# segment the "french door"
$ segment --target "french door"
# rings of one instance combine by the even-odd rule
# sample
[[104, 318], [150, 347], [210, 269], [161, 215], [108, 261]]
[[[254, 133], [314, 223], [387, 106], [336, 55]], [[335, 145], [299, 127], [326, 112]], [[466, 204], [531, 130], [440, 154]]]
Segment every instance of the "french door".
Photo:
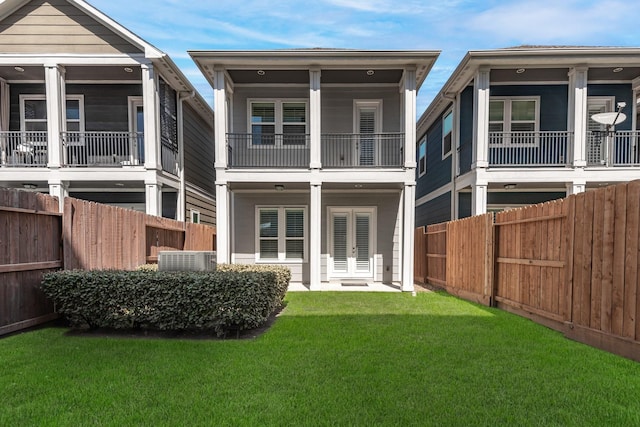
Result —
[[373, 278], [374, 268], [373, 256], [374, 250], [374, 243], [373, 234], [375, 219], [373, 208], [331, 208], [330, 213], [330, 273], [332, 278]]
[[355, 159], [357, 159], [357, 166], [375, 166], [377, 161], [378, 152], [378, 141], [381, 125], [381, 101], [356, 101], [356, 120], [354, 132], [358, 135], [358, 140], [355, 145]]

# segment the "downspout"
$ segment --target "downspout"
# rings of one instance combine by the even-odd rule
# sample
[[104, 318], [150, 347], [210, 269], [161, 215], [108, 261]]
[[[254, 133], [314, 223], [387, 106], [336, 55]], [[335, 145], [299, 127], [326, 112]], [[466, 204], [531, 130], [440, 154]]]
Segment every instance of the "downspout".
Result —
[[180, 182], [178, 207], [179, 207], [177, 214], [176, 219], [180, 221], [186, 222], [186, 184], [185, 177], [184, 154], [184, 123], [183, 102], [187, 100], [195, 98], [195, 91], [189, 91], [187, 92], [179, 92], [178, 99], [178, 110], [177, 112], [179, 125], [178, 128], [178, 146], [179, 180]]
[[458, 153], [458, 143], [459, 133], [457, 124], [459, 120], [458, 116], [459, 114], [457, 102], [457, 97], [449, 95], [443, 91], [440, 96], [443, 100], [451, 102], [453, 105], [453, 112], [454, 122], [452, 132], [453, 132], [452, 145], [451, 149], [452, 153], [451, 180], [451, 201], [450, 205], [451, 211], [450, 218], [451, 220], [458, 219], [457, 217], [456, 208], [458, 203], [457, 199], [456, 188]]

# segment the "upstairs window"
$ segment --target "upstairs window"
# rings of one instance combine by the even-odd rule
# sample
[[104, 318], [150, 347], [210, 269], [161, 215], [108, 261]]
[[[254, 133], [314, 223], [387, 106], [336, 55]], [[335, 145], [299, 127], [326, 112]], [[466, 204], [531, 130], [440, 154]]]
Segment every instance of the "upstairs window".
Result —
[[453, 122], [453, 111], [449, 111], [443, 118], [443, 125], [442, 148], [442, 157], [443, 159], [447, 157], [451, 154], [452, 148]]
[[418, 169], [419, 177], [423, 176], [426, 172], [427, 168], [426, 160], [427, 162], [426, 155], [426, 147], [427, 143], [426, 138], [425, 136], [420, 143], [419, 145], [418, 156]]
[[256, 102], [251, 104], [251, 132], [253, 137], [252, 140], [253, 145], [275, 145], [275, 129], [276, 125], [275, 112], [275, 103], [265, 102]]
[[251, 145], [258, 146], [262, 145], [275, 146], [305, 146], [307, 139], [307, 103], [303, 101], [250, 101], [250, 121]]
[[535, 133], [539, 130], [539, 98], [495, 98], [490, 100], [489, 119], [490, 145], [504, 145], [533, 146], [537, 145], [538, 140]]

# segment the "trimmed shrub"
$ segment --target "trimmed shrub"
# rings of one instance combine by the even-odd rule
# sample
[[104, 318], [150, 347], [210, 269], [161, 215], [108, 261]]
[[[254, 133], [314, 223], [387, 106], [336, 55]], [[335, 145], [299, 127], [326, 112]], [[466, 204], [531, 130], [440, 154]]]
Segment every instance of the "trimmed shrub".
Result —
[[218, 271], [231, 272], [266, 272], [275, 274], [275, 282], [281, 302], [283, 300], [288, 289], [291, 277], [291, 272], [289, 268], [281, 265], [257, 264], [218, 264], [216, 268]]
[[68, 319], [72, 327], [127, 329], [136, 328], [165, 331], [190, 331], [213, 330], [219, 337], [230, 331], [241, 331], [255, 328], [264, 324], [272, 313], [281, 306], [284, 295], [282, 288], [283, 273], [271, 271], [248, 271], [184, 272], [132, 271], [105, 270], [101, 271], [63, 271], [44, 274], [42, 286], [45, 294], [55, 302], [57, 311]]

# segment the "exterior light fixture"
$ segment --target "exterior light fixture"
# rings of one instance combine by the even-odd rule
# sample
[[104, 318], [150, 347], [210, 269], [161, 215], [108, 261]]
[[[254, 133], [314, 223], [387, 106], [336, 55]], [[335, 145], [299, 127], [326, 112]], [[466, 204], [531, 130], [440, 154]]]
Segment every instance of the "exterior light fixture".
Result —
[[517, 75], [518, 74], [521, 74], [525, 72], [527, 70], [524, 68], [520, 68], [516, 70]]
[[363, 187], [363, 185], [361, 184], [355, 184], [354, 187], [358, 189], [364, 188]]
[[124, 67], [123, 70], [128, 73], [132, 73], [133, 71], [134, 70], [130, 67]]
[[621, 67], [616, 67], [618, 68], [614, 68], [612, 71], [615, 73], [619, 73], [620, 72], [625, 68]]
[[115, 183], [114, 185], [117, 187], [123, 187], [126, 185], [123, 183]]
[[284, 191], [285, 187], [286, 186], [282, 185], [279, 184], [274, 186], [275, 190], [280, 192], [283, 191]]
[[28, 183], [23, 183], [22, 185], [24, 189], [26, 189], [33, 190], [37, 188], [37, 186], [36, 184]]
[[369, 76], [373, 76], [375, 73], [376, 72], [372, 69], [370, 69], [366, 71], [366, 74]]
[[265, 75], [265, 71], [263, 70], [258, 70], [257, 73], [259, 76], [263, 76]]
[[505, 184], [504, 187], [504, 189], [509, 190], [514, 189], [516, 188], [516, 184]]
[[25, 71], [26, 70], [22, 67], [20, 66], [16, 66], [15, 65], [14, 70], [16, 70], [16, 71], [21, 73]]

